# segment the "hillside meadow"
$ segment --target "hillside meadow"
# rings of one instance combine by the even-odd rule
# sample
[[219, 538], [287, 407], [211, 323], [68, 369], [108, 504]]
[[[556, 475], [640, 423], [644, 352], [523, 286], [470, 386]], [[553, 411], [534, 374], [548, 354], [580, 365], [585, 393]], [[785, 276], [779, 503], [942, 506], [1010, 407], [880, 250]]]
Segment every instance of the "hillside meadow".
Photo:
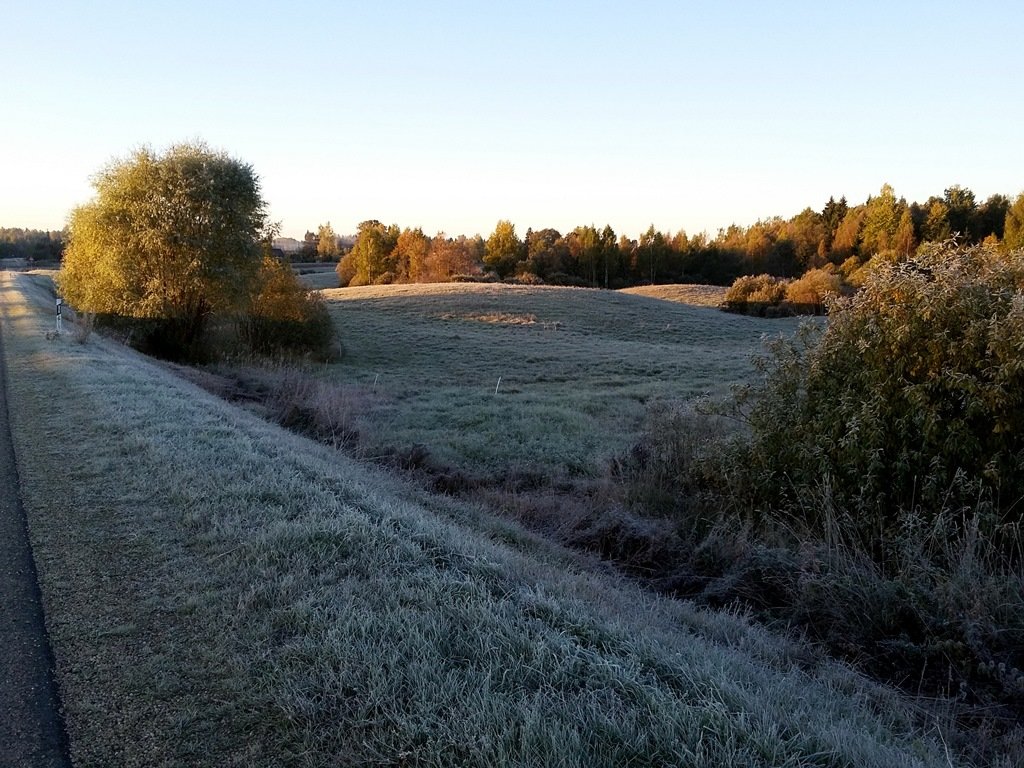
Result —
[[596, 566], [467, 504], [431, 494], [264, 421], [199, 389], [132, 351], [96, 336], [80, 346], [69, 333], [50, 341], [52, 288], [46, 275], [0, 275], [0, 297], [14, 439], [74, 761], [79, 766], [245, 765], [800, 766], [947, 766], [951, 763], [934, 726], [905, 700], [798, 644], [731, 616], [652, 596]]
[[430, 284], [337, 289], [323, 292], [345, 348], [343, 359], [316, 372], [318, 376], [360, 397], [352, 418], [368, 442], [369, 455], [421, 444], [438, 464], [456, 468], [476, 481], [491, 482], [513, 475], [541, 478], [546, 482], [601, 475], [610, 458], [630, 448], [652, 404], [727, 394], [730, 386], [752, 375], [751, 356], [761, 348], [763, 335], [792, 332], [797, 320], [771, 321], [725, 314], [716, 310], [614, 291], [493, 284]]
[[648, 285], [622, 289], [621, 293], [636, 295], [676, 302], [688, 305], [717, 308], [723, 305], [728, 288], [716, 285], [684, 284], [669, 284], [665, 285]]

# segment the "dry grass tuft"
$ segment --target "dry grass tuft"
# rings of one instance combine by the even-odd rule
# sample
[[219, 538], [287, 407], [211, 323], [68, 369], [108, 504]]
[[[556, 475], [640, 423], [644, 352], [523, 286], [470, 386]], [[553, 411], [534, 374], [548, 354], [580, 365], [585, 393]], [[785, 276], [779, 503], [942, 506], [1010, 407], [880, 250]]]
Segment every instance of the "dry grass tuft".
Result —
[[534, 325], [537, 321], [536, 315], [532, 314], [517, 314], [504, 312], [490, 313], [466, 314], [461, 314], [450, 312], [445, 312], [438, 317], [443, 320], [465, 320], [504, 325]]

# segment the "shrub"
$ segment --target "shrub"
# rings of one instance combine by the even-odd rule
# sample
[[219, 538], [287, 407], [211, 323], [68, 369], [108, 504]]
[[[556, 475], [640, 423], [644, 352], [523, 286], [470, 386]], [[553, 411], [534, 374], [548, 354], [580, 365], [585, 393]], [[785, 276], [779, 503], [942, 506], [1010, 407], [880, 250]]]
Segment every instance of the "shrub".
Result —
[[500, 282], [499, 278], [492, 272], [481, 274], [456, 274], [450, 277], [450, 282], [465, 283], [495, 283]]
[[764, 385], [740, 396], [753, 435], [744, 462], [760, 475], [755, 487], [775, 489], [771, 495], [818, 486], [827, 478], [843, 503], [882, 512], [919, 505], [940, 507], [961, 502], [973, 505], [980, 494], [1007, 511], [1024, 493], [1024, 251], [1007, 255], [982, 247], [935, 246], [904, 262], [878, 264], [858, 295], [832, 302], [830, 324], [823, 330], [807, 326], [795, 339], [776, 342], [768, 358], [760, 362]]
[[546, 281], [548, 285], [571, 287], [592, 287], [592, 283], [584, 278], [562, 272], [553, 272], [547, 276]]
[[843, 290], [843, 281], [832, 265], [822, 268], [809, 270], [801, 277], [788, 284], [785, 288], [785, 301], [798, 311], [803, 313], [820, 314], [824, 309], [826, 300], [831, 297], [840, 295]]
[[348, 253], [341, 258], [336, 268], [340, 287], [346, 287], [350, 285], [354, 285], [352, 281], [356, 277], [357, 271], [356, 265], [352, 254]]
[[737, 278], [725, 294], [724, 303], [728, 310], [756, 314], [764, 314], [765, 309], [770, 306], [778, 306], [785, 298], [785, 284], [775, 277], [765, 274], [755, 276], [744, 276]]
[[524, 271], [512, 278], [508, 278], [503, 282], [516, 285], [524, 285], [529, 286], [544, 285], [545, 281], [540, 277], [533, 273]]
[[953, 724], [950, 744], [980, 764], [1018, 765], [1024, 757], [1024, 616], [1024, 535], [1024, 252], [1001, 254], [989, 247], [933, 246], [903, 263], [874, 261], [861, 293], [831, 300], [829, 324], [808, 321], [794, 338], [774, 340], [759, 365], [761, 383], [742, 390], [724, 414], [739, 418], [740, 428], [731, 432], [681, 410], [653, 411], [639, 443], [615, 467], [627, 499], [677, 523], [674, 556], [674, 573], [657, 572], [657, 585], [711, 605], [740, 604], [768, 622], [788, 624], [870, 674], [921, 696], [924, 707], [941, 706]]
[[332, 321], [320, 295], [306, 290], [288, 266], [271, 257], [264, 257], [258, 278], [260, 288], [252, 303], [249, 313], [238, 321], [238, 334], [252, 353], [266, 355], [286, 353], [297, 353], [329, 358], [333, 354], [332, 345], [334, 333]]

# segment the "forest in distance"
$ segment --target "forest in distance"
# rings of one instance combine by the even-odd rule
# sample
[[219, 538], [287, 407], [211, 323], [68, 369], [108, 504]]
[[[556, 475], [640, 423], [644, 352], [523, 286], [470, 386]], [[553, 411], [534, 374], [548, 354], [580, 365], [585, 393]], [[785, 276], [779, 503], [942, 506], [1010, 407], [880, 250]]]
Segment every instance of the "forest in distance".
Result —
[[292, 258], [303, 260], [337, 260], [340, 285], [434, 282], [487, 277], [520, 282], [619, 288], [640, 284], [697, 283], [729, 285], [739, 277], [765, 274], [792, 279], [815, 269], [830, 268], [848, 276], [876, 256], [906, 257], [922, 244], [957, 238], [961, 244], [1002, 244], [1009, 248], [1024, 246], [1024, 193], [1014, 199], [998, 193], [979, 203], [971, 189], [954, 185], [921, 203], [908, 203], [887, 184], [862, 204], [850, 206], [845, 197], [831, 198], [819, 212], [809, 207], [789, 219], [774, 216], [745, 227], [733, 224], [716, 235], [661, 232], [652, 225], [636, 239], [618, 234], [609, 226], [582, 225], [565, 234], [551, 228], [529, 229], [520, 237], [512, 221], [500, 220], [489, 237], [450, 237], [443, 232], [431, 237], [418, 228], [404, 228], [374, 220], [362, 222], [347, 248], [328, 223], [320, 226], [317, 233], [307, 232], [301, 249]]
[[[681, 282], [730, 285], [739, 277], [764, 274], [793, 279], [815, 269], [833, 269], [847, 277], [876, 256], [908, 256], [925, 242], [941, 242], [955, 236], [961, 244], [999, 244], [1011, 249], [1024, 246], [1024, 192], [1013, 198], [997, 193], [980, 202], [969, 188], [954, 185], [922, 202], [909, 202], [887, 184], [863, 203], [851, 205], [845, 197], [832, 198], [819, 210], [808, 207], [790, 218], [771, 216], [747, 226], [733, 224], [711, 237], [707, 233], [663, 232], [652, 226], [635, 239], [606, 226], [582, 225], [564, 234], [553, 228], [528, 229], [520, 236], [511, 220], [500, 220], [489, 237], [438, 233], [431, 237], [422, 230], [371, 220], [362, 222], [353, 236], [340, 237], [328, 223], [306, 233], [298, 251], [273, 250], [282, 260], [337, 262], [340, 286], [430, 282], [489, 278], [521, 282], [620, 288], [634, 285]], [[31, 261], [52, 261], [61, 257], [66, 232], [0, 227], [0, 258], [21, 258]], [[267, 233], [268, 245], [277, 232]]]

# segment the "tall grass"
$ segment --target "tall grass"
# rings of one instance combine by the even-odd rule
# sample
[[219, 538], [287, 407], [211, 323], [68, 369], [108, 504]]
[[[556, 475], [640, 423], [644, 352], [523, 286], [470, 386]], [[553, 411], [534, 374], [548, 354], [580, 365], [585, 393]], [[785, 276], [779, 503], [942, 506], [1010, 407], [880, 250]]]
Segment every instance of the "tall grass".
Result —
[[538, 765], [947, 766], [944, 747], [900, 697], [738, 618], [650, 596], [474, 508], [433, 497], [247, 414], [103, 339], [45, 341], [46, 321], [27, 304], [23, 279], [4, 276], [0, 288], [15, 440], [74, 759], [78, 765]]

